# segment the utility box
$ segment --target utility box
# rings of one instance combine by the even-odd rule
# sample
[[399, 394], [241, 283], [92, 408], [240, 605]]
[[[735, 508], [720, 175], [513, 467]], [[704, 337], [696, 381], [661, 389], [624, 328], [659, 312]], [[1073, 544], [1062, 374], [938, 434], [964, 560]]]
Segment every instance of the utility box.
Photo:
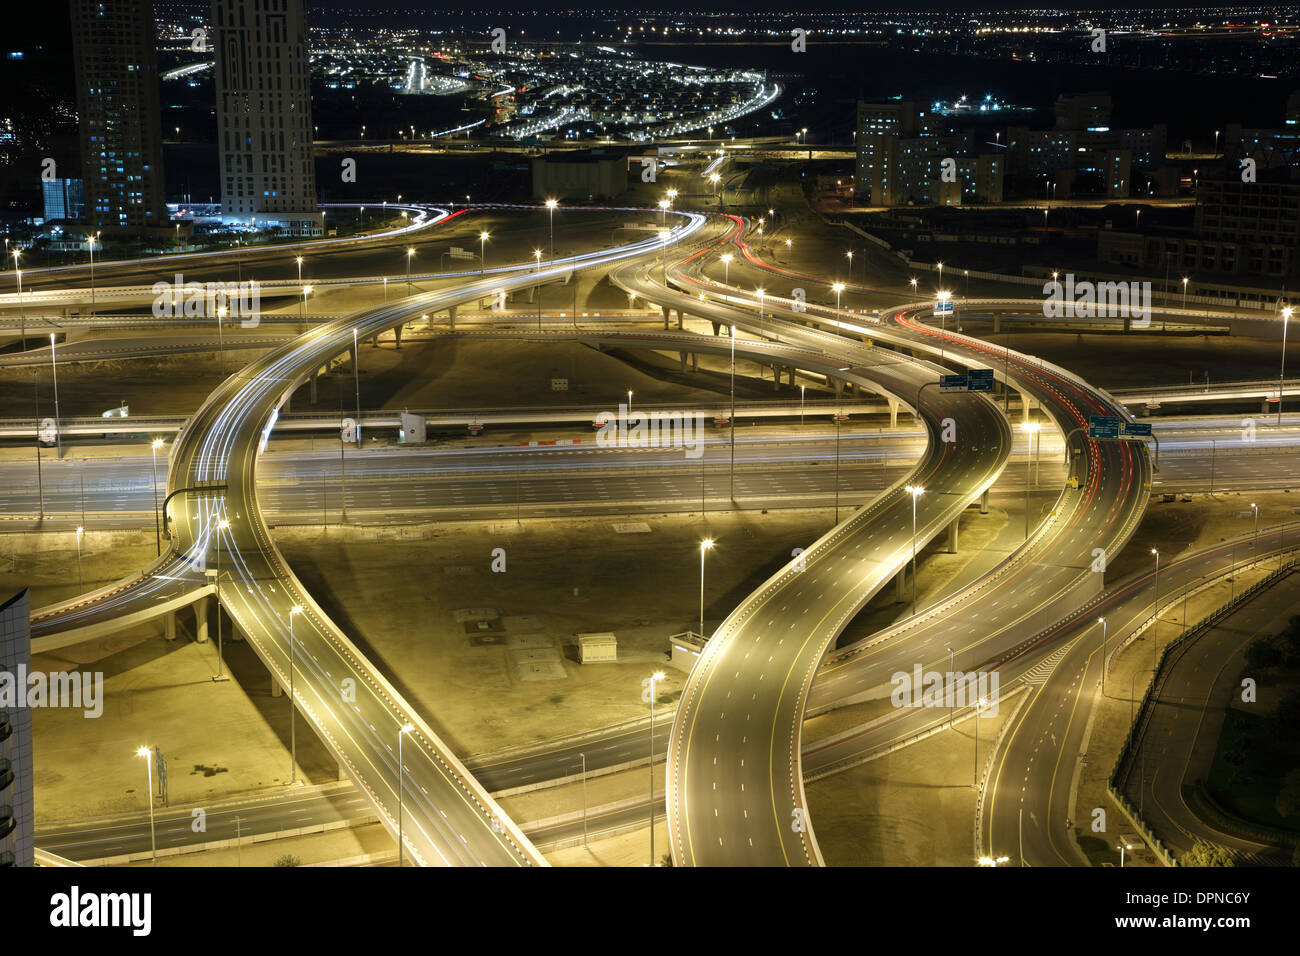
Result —
[[614, 633], [604, 632], [602, 633], [582, 633], [577, 635], [579, 648], [579, 658], [581, 664], [617, 661], [617, 639]]
[[406, 409], [401, 414], [401, 427], [400, 442], [404, 444], [417, 444], [426, 442], [427, 438], [426, 429], [426, 421], [423, 415], [412, 414]]

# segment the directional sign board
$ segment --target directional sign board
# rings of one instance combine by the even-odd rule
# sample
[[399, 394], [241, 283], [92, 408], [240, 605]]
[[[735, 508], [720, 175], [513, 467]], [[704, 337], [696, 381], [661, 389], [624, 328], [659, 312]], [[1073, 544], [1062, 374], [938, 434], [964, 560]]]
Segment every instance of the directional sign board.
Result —
[[1120, 439], [1132, 439], [1141, 440], [1152, 436], [1152, 427], [1150, 423], [1121, 422], [1120, 426], [1119, 435]]
[[994, 380], [992, 370], [973, 370], [964, 374], [940, 376], [939, 386], [940, 392], [967, 391], [992, 391]]
[[1090, 416], [1089, 420], [1088, 437], [1095, 440], [1118, 440], [1120, 427], [1120, 418], [1111, 416]]
[[947, 300], [936, 300], [933, 313], [934, 317], [949, 316], [953, 314], [953, 301], [949, 299]]

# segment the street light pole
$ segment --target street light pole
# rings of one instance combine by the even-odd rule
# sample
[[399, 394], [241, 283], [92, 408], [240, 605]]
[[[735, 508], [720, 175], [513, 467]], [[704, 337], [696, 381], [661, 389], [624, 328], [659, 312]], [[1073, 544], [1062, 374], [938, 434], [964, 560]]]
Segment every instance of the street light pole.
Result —
[[905, 490], [912, 498], [912, 590], [913, 604], [912, 613], [914, 618], [917, 611], [917, 519], [916, 515], [917, 499], [924, 491], [923, 487], [908, 485]]
[[220, 588], [221, 570], [221, 532], [229, 529], [230, 525], [228, 520], [223, 519], [218, 522], [217, 530], [216, 554], [217, 558], [217, 572], [215, 581], [216, 589], [216, 606], [218, 649], [218, 673], [216, 680], [225, 680], [223, 669], [222, 618], [222, 604]]
[[1098, 622], [1102, 625], [1103, 633], [1102, 658], [1101, 664], [1102, 668], [1102, 695], [1105, 696], [1105, 680], [1107, 667], [1106, 660], [1107, 620], [1103, 617], [1099, 617]]
[[1158, 605], [1159, 597], [1159, 549], [1152, 548], [1151, 553], [1155, 558], [1155, 573], [1153, 583], [1154, 587], [1153, 618], [1152, 630], [1153, 636], [1153, 671], [1155, 667], [1158, 641], [1159, 609]]
[[654, 673], [649, 680], [651, 718], [650, 723], [649, 741], [650, 749], [649, 777], [650, 791], [650, 865], [655, 866], [654, 844], [655, 809], [654, 794], [654, 731], [656, 687], [657, 682], [662, 681], [665, 675], [660, 671]]
[[152, 467], [153, 473], [153, 493], [155, 509], [156, 547], [158, 556], [161, 554], [160, 533], [160, 514], [157, 487], [158, 480], [157, 471], [156, 452], [164, 443], [162, 439], [155, 439], [151, 444]]
[[26, 351], [25, 326], [25, 310], [23, 304], [22, 281], [22, 272], [19, 266], [20, 250], [13, 250], [12, 255], [13, 259], [18, 293], [20, 317], [20, 334], [22, 345], [22, 350]]
[[290, 609], [289, 618], [289, 669], [290, 691], [291, 731], [291, 785], [296, 784], [296, 711], [294, 689], [294, 617], [303, 612], [303, 606], [295, 605]]
[[61, 433], [57, 378], [57, 366], [55, 346], [55, 332], [50, 335], [55, 411], [56, 449], [56, 458], [61, 460]]
[[587, 772], [585, 756], [585, 752], [581, 752], [580, 756], [582, 763], [583, 804], [583, 825], [584, 837], [583, 846], [587, 847]]
[[546, 199], [545, 204], [549, 212], [549, 251], [548, 258], [550, 262], [554, 263], [553, 224], [554, 211], [559, 202], [555, 199]]
[[157, 867], [156, 834], [154, 816], [153, 796], [152, 753], [150, 748], [142, 746], [137, 751], [137, 756], [143, 757], [146, 761], [146, 767], [147, 783], [145, 792], [149, 803], [152, 865]]
[[728, 422], [729, 432], [729, 450], [730, 456], [729, 499], [734, 503], [735, 499], [734, 484], [735, 454], [735, 440], [734, 436], [735, 426], [735, 357], [736, 329], [733, 321], [730, 325], [730, 382], [729, 386], [730, 396], [730, 409]]
[[397, 816], [398, 830], [398, 867], [403, 867], [403, 817], [402, 813], [403, 781], [402, 744], [404, 736], [414, 730], [413, 724], [406, 722], [398, 731], [398, 747], [397, 772], [398, 812]]
[[955, 675], [955, 651], [950, 645], [946, 648], [950, 654], [950, 669], [947, 681], [948, 688], [946, 695], [950, 694], [949, 700], [950, 718], [949, 725], [950, 729], [953, 727], [955, 718], [955, 700], [956, 696]]
[[700, 597], [699, 610], [700, 636], [704, 638], [704, 580], [705, 558], [708, 551], [712, 548], [714, 543], [712, 539], [705, 539], [701, 542], [700, 549]]
[[356, 400], [356, 416], [355, 433], [357, 448], [361, 449], [361, 406], [359, 388], [359, 358], [358, 333], [356, 326], [352, 327], [353, 343], [354, 380]]
[[1283, 388], [1285, 370], [1287, 327], [1293, 310], [1290, 306], [1282, 308], [1283, 324], [1281, 359], [1279, 382], [1277, 425], [1280, 429], [1282, 422]]

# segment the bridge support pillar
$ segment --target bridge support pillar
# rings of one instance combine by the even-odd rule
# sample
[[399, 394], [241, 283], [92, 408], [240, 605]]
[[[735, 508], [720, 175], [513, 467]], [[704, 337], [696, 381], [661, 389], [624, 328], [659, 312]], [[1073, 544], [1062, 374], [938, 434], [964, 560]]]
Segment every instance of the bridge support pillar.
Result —
[[992, 330], [993, 334], [1000, 334], [1001, 330], [1002, 314], [1001, 312], [993, 312], [993, 328]]
[[711, 321], [712, 331], [713, 335], [715, 336], [719, 335], [720, 327], [720, 323], [716, 321]]
[[272, 698], [280, 698], [283, 694], [283, 689], [278, 679], [273, 674], [270, 675], [271, 687], [271, 694]]
[[980, 514], [985, 515], [989, 514], [989, 491], [986, 489], [980, 500]]
[[661, 306], [661, 310], [664, 324], [664, 330], [669, 330], [670, 328], [671, 315], [672, 311], [670, 307], [666, 306]]
[[311, 404], [315, 405], [318, 401], [318, 384], [319, 368], [311, 373], [309, 381], [309, 395]]
[[680, 366], [681, 372], [686, 372], [688, 368], [688, 353], [683, 351], [684, 352], [679, 352]]
[[209, 621], [211, 598], [204, 596], [195, 602], [193, 606], [195, 615], [196, 632], [196, 642], [202, 644], [208, 642]]
[[959, 518], [954, 518], [948, 527], [948, 552], [955, 554], [959, 552]]
[[345, 768], [340, 762], [337, 766], [337, 778], [339, 782], [347, 781], [349, 778]]
[[456, 325], [457, 306], [452, 306], [448, 308], [449, 329], [454, 332]]
[[898, 414], [900, 406], [898, 402], [892, 399], [888, 401], [890, 420], [890, 428], [892, 429], [897, 428]]
[[895, 577], [895, 603], [902, 603], [906, 601], [906, 582], [907, 568], [905, 567], [899, 571]]
[[834, 394], [837, 399], [841, 397], [843, 393], [843, 388], [844, 384], [841, 380], [833, 378], [828, 378], [828, 384], [832, 387]]
[[677, 330], [684, 330], [684, 320], [685, 316], [681, 309], [678, 309], [677, 314]]
[[698, 353], [693, 352], [690, 353], [691, 361], [691, 371], [698, 371]]
[[403, 326], [399, 324], [394, 330], [395, 340], [395, 346], [396, 350], [401, 350], [401, 338]]
[[176, 624], [175, 613], [171, 612], [164, 615], [164, 622], [165, 628], [164, 633], [165, 641], [176, 641]]
[[244, 642], [245, 638], [241, 631], [231, 618], [225, 618], [230, 623], [229, 632], [229, 639], [233, 642]]
[[773, 364], [772, 368], [774, 380], [774, 391], [779, 391], [781, 382], [781, 368], [779, 365]]
[[[1265, 398], [1261, 403], [1261, 413], [1266, 414], [1270, 411], [1269, 401]], [[1149, 409], [1147, 413], [1149, 414]]]

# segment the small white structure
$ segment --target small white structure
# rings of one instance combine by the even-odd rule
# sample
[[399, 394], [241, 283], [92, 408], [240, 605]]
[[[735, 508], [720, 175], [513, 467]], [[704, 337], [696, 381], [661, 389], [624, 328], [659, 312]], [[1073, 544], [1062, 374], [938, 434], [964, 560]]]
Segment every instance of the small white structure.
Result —
[[617, 639], [615, 634], [608, 632], [599, 633], [581, 633], [577, 635], [579, 648], [580, 664], [617, 661]]

